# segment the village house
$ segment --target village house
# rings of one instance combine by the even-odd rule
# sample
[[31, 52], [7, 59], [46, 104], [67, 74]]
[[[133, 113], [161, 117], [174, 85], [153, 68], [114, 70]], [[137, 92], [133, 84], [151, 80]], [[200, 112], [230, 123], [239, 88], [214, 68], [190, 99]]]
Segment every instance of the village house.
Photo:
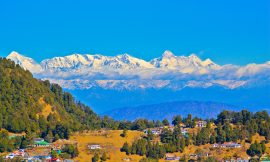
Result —
[[196, 154], [189, 154], [189, 158], [192, 160], [197, 160], [198, 159], [198, 155]]
[[173, 131], [174, 130], [174, 126], [165, 126], [161, 127], [162, 131], [164, 129], [169, 129], [167, 130]]
[[201, 158], [204, 157], [209, 157], [210, 155], [210, 153], [208, 152], [202, 152], [204, 153], [200, 153], [196, 155]]
[[170, 161], [179, 161], [180, 159], [180, 157], [178, 156], [174, 157], [166, 157], [165, 160]]
[[165, 160], [170, 161], [179, 161], [180, 159], [180, 157], [178, 156], [174, 156], [176, 155], [168, 153], [164, 156], [166, 156], [165, 159]]
[[206, 121], [201, 120], [199, 121], [194, 122], [196, 123], [196, 127], [197, 127], [201, 128], [206, 127], [207, 123]]
[[19, 149], [9, 154], [4, 158], [8, 159], [12, 159], [16, 157], [24, 157], [26, 154], [24, 150], [25, 149]]
[[226, 142], [219, 147], [224, 148], [241, 148], [242, 147], [241, 144], [236, 143], [232, 142]]
[[249, 162], [249, 159], [244, 159], [239, 158], [235, 159], [225, 160], [225, 162]]
[[185, 137], [187, 138], [188, 136], [188, 132], [186, 128], [181, 128], [181, 134]]
[[51, 162], [60, 162], [61, 160], [60, 159], [55, 157], [56, 158], [51, 158]]
[[214, 148], [241, 148], [242, 146], [243, 145], [233, 142], [226, 142], [222, 144], [218, 144], [216, 143], [211, 146]]
[[158, 127], [160, 128], [147, 129], [143, 131], [145, 132], [143, 133], [148, 134], [149, 129], [151, 133], [155, 135], [160, 135], [163, 129], [162, 127]]
[[126, 158], [128, 157], [121, 159], [124, 161], [131, 161], [131, 158]]
[[36, 147], [46, 147], [50, 146], [50, 143], [46, 142], [43, 138], [34, 138], [33, 140], [34, 144], [32, 144]]
[[24, 157], [25, 153], [24, 150], [17, 150], [12, 153], [16, 156]]
[[244, 159], [238, 158], [237, 157], [236, 162], [249, 162], [249, 159]]
[[216, 143], [211, 146], [214, 148], [218, 148], [220, 145]]
[[95, 145], [88, 145], [88, 148], [91, 150], [101, 149], [101, 146], [97, 144], [93, 144]]
[[10, 154], [9, 154], [4, 158], [8, 159], [12, 159], [16, 156], [12, 153]]
[[36, 142], [43, 142], [44, 140], [44, 138], [33, 138], [33, 141]]
[[53, 158], [49, 155], [36, 155], [38, 156], [34, 156], [32, 159], [35, 161], [51, 161], [52, 159]]
[[57, 153], [57, 154], [61, 154], [62, 152], [62, 150], [57, 148], [53, 148], [51, 149]]
[[151, 130], [151, 133], [155, 135], [159, 135], [161, 132], [158, 130]]

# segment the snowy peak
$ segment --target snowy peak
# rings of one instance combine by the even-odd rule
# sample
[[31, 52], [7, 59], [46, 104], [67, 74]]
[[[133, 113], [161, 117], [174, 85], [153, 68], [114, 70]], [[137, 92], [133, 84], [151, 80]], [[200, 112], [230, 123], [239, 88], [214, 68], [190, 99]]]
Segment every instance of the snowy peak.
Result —
[[13, 51], [6, 57], [10, 59], [13, 58], [24, 57], [18, 53], [19, 52]]
[[216, 64], [209, 59], [207, 59], [204, 61], [201, 60], [196, 54], [192, 54], [189, 56], [175, 56], [172, 52], [167, 50], [163, 53], [162, 57], [156, 58], [150, 61], [151, 64], [156, 67], [159, 68], [173, 69], [178, 70], [184, 73], [197, 72], [201, 73], [202, 72], [204, 73], [208, 71], [209, 70], [215, 70], [220, 66]]
[[27, 61], [34, 62], [34, 60], [30, 58], [24, 56], [15, 51], [12, 51], [7, 57], [7, 58], [12, 60], [17, 64], [21, 65], [23, 63], [21, 62]]
[[151, 64], [145, 61], [131, 56], [127, 54], [118, 55], [114, 57], [110, 56], [105, 56], [97, 54], [93, 55], [89, 54], [80, 55], [82, 54], [74, 54], [69, 56], [61, 57], [56, 57], [51, 59], [47, 59], [41, 62], [41, 66], [45, 68], [46, 69], [59, 69], [57, 70], [70, 69], [88, 68], [95, 69], [108, 69], [106, 68], [115, 69], [129, 69], [144, 68], [148, 68], [153, 67]]
[[164, 51], [164, 53], [162, 55], [163, 58], [168, 58], [175, 57], [175, 56], [171, 51], [168, 50]]
[[28, 70], [32, 72], [33, 73], [38, 73], [42, 71], [42, 70], [41, 66], [37, 63], [31, 58], [24, 56], [15, 51], [12, 51], [7, 57], [7, 59], [9, 59], [13, 61], [17, 64], [24, 68], [26, 70]]
[[82, 69], [95, 70], [109, 70], [125, 70], [125, 71], [134, 69], [149, 69], [160, 68], [171, 69], [179, 71], [185, 73], [195, 72], [199, 72], [203, 71], [203, 74], [209, 70], [217, 69], [219, 66], [214, 63], [209, 59], [202, 61], [199, 57], [192, 53], [190, 56], [175, 56], [170, 50], [166, 50], [161, 57], [153, 59], [149, 62], [132, 56], [126, 53], [115, 56], [105, 56], [98, 54], [72, 54], [67, 56], [61, 57], [56, 57], [49, 59], [43, 60], [40, 64], [36, 63], [33, 59], [23, 56], [16, 52], [12, 52], [7, 58], [11, 59], [24, 68], [29, 70], [34, 73], [38, 73], [44, 70], [50, 70], [65, 71]]
[[44, 69], [58, 69], [73, 68], [77, 68], [81, 66], [90, 64], [91, 62], [87, 56], [85, 55], [77, 54], [74, 54], [63, 57], [55, 57], [51, 59], [42, 60], [41, 65]]
[[135, 89], [140, 88], [144, 89], [149, 88], [166, 88], [178, 90], [187, 87], [195, 88], [196, 87], [205, 88], [213, 86], [220, 86], [232, 89], [248, 85], [252, 85], [252, 83], [262, 81], [268, 81], [270, 78], [270, 61], [263, 64], [249, 64], [245, 66], [225, 65], [221, 66], [214, 63], [212, 60], [208, 59], [203, 60], [194, 54], [187, 56], [178, 56], [167, 50], [163, 54], [160, 58], [155, 58], [149, 62], [132, 56], [128, 54], [121, 54], [114, 56], [104, 56], [100, 54], [74, 54], [62, 57], [56, 57], [44, 60], [39, 64], [35, 62], [32, 58], [26, 57], [14, 51], [9, 54], [7, 58], [12, 60], [17, 64], [35, 74], [42, 79], [48, 79], [55, 83], [59, 83], [66, 88], [78, 88], [82, 89], [96, 87], [107, 89]]
[[131, 68], [131, 69], [138, 68], [153, 68], [153, 64], [152, 66], [149, 62], [147, 62], [144, 60], [133, 57], [127, 54], [122, 54], [124, 55], [120, 55], [116, 56], [117, 60], [118, 58], [120, 62], [124, 64], [126, 65], [124, 66]]
[[189, 59], [195, 62], [201, 62], [201, 59], [195, 54], [193, 53], [189, 56], [188, 57]]
[[204, 60], [203, 63], [205, 65], [210, 65], [215, 63], [213, 62], [212, 61], [212, 60], [208, 58], [209, 59]]

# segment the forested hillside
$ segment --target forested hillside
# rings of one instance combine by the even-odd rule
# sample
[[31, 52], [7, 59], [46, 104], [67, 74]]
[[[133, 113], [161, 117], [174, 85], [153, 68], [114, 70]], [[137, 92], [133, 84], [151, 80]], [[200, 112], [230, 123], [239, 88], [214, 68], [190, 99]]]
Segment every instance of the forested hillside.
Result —
[[[197, 118], [192, 118], [192, 115], [188, 115], [185, 119], [178, 115], [174, 117], [172, 123], [175, 127], [172, 129], [165, 128], [157, 135], [155, 134], [149, 129], [144, 137], [134, 141], [132, 144], [127, 143], [123, 144], [121, 151], [126, 153], [126, 155], [135, 154], [154, 159], [160, 159], [165, 157], [166, 153], [173, 153], [178, 152], [183, 153], [186, 148], [190, 146], [193, 147], [212, 144], [211, 149], [203, 151], [215, 158], [225, 157], [219, 154], [223, 151], [219, 150], [219, 153], [214, 155], [214, 150], [217, 149], [213, 145], [220, 147], [219, 144], [226, 144], [221, 147], [226, 147], [226, 152], [232, 152], [233, 150], [225, 145], [228, 144], [236, 144], [238, 148], [244, 148], [242, 153], [237, 155], [236, 157], [241, 157], [244, 152], [251, 157], [256, 159], [250, 159], [250, 161], [255, 161], [266, 153], [266, 144], [269, 144], [270, 134], [270, 117], [267, 111], [261, 111], [254, 113], [244, 110], [238, 112], [228, 111], [224, 110], [218, 115], [216, 119], [207, 120], [206, 125], [196, 129], [196, 122]], [[261, 141], [256, 141], [254, 137], [257, 135], [263, 137]], [[185, 156], [184, 155], [180, 161], [186, 161]], [[202, 152], [197, 154], [197, 155], [202, 157]], [[168, 125], [168, 122], [162, 122], [162, 124], [167, 123]], [[207, 160], [199, 159], [202, 161], [206, 161]], [[222, 161], [220, 160], [211, 160], [214, 161]], [[246, 148], [244, 144], [248, 144]]]
[[11, 61], [0, 57], [0, 128], [3, 128], [11, 132], [19, 133], [23, 132], [30, 133], [34, 133], [38, 136], [50, 139], [64, 138], [68, 138], [70, 132], [85, 129], [95, 129], [101, 127], [101, 119], [88, 107], [79, 102], [75, 102], [71, 94], [63, 91], [60, 85], [52, 84], [48, 81], [43, 81], [33, 78], [32, 74], [28, 71], [23, 69], [18, 65]]

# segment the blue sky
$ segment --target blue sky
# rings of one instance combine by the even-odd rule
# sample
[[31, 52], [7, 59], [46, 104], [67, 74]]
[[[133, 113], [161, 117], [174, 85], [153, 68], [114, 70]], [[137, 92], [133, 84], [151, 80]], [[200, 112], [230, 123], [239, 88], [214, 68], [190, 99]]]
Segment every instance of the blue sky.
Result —
[[152, 58], [160, 56], [164, 50], [168, 49], [179, 55], [187, 55], [192, 52], [196, 53], [202, 58], [210, 58], [220, 64], [230, 63], [237, 64], [244, 64], [253, 62], [260, 63], [270, 60], [270, 0], [253, 1], [247, 0], [205, 0], [201, 1], [195, 0], [148, 0], [124, 1], [116, 0], [115, 1], [107, 0], [92, 1], [86, 0], [44, 0], [27, 0], [23, 1], [15, 0], [0, 1], [0, 56], [5, 56], [9, 53], [14, 50], [33, 58], [38, 61], [55, 56], [62, 56], [74, 53], [101, 53], [105, 55], [114, 55], [126, 52], [134, 56], [148, 60]]

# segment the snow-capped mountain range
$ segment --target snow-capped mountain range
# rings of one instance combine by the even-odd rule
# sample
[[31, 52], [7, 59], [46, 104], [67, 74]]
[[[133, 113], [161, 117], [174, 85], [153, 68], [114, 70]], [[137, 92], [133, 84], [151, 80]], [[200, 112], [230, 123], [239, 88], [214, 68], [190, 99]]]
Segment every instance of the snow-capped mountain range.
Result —
[[47, 79], [68, 89], [87, 89], [96, 88], [120, 90], [145, 89], [153, 88], [154, 89], [161, 89], [165, 88], [175, 90], [179, 90], [186, 87], [197, 88], [206, 88], [215, 86], [219, 86], [230, 89], [242, 87], [257, 86], [263, 84], [268, 84], [270, 80], [270, 61], [263, 64], [249, 64], [245, 66], [229, 65], [219, 65], [210, 60], [211, 59], [202, 60], [194, 54], [187, 56], [176, 56], [170, 51], [165, 51], [161, 57], [147, 61], [133, 57], [127, 54], [125, 54], [114, 56], [104, 56], [100, 54], [74, 54], [63, 57], [55, 57], [50, 59], [46, 59], [38, 63], [31, 58], [22, 55], [16, 52], [11, 52], [7, 57], [24, 68], [32, 72], [37, 77], [41, 79]]

